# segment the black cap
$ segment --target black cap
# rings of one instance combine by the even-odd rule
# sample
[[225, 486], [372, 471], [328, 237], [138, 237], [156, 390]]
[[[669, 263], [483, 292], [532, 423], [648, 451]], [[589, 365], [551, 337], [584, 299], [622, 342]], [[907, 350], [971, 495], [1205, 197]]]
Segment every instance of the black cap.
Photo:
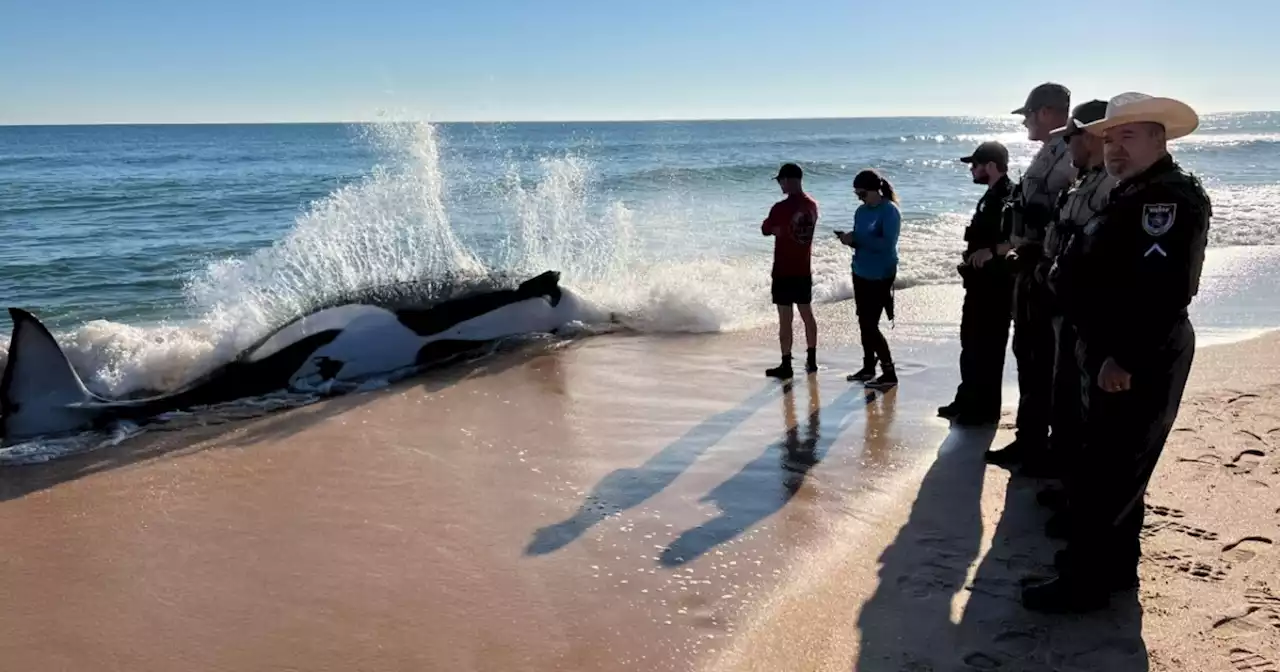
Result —
[[1002, 166], [1007, 166], [1009, 158], [1007, 147], [996, 141], [988, 141], [980, 144], [971, 155], [961, 158], [960, 161], [964, 163], [979, 164], [994, 162]]
[[781, 166], [778, 173], [774, 179], [777, 180], [792, 178], [799, 179], [803, 179], [803, 171], [797, 164], [791, 163], [786, 163]]
[[1081, 127], [1105, 117], [1108, 104], [1104, 101], [1095, 99], [1078, 105], [1073, 111], [1066, 125], [1060, 129], [1055, 129], [1055, 132], [1062, 132], [1064, 138], [1068, 139], [1081, 132]]
[[1070, 108], [1070, 91], [1064, 85], [1048, 82], [1037, 86], [1031, 91], [1022, 107], [1015, 110], [1011, 113], [1016, 115], [1027, 114], [1035, 110], [1046, 107], [1064, 110]]

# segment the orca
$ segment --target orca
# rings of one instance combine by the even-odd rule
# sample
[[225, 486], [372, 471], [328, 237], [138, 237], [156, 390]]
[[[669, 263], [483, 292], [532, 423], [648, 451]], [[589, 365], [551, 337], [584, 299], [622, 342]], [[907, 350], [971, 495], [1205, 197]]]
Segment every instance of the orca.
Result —
[[7, 444], [42, 437], [95, 429], [123, 420], [143, 423], [161, 414], [266, 395], [278, 391], [325, 392], [336, 383], [356, 383], [381, 374], [418, 370], [480, 349], [500, 339], [526, 334], [555, 333], [567, 325], [615, 319], [559, 284], [560, 273], [550, 270], [511, 288], [500, 278], [462, 286], [452, 294], [424, 298], [422, 287], [414, 283], [377, 287], [310, 307], [305, 314], [271, 331], [228, 362], [171, 392], [126, 399], [106, 399], [89, 392], [49, 330], [29, 311], [9, 308], [13, 324], [8, 361], [0, 385], [0, 438]]

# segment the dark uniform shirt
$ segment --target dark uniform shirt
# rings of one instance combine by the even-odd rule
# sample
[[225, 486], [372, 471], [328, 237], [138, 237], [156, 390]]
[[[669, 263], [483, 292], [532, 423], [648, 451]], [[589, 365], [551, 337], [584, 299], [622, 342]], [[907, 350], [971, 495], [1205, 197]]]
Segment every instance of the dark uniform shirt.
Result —
[[1211, 209], [1210, 199], [1197, 179], [1180, 168], [1170, 156], [1166, 156], [1140, 174], [1116, 184], [1104, 209], [1091, 221], [1073, 243], [1059, 267], [1066, 277], [1057, 284], [1060, 296], [1066, 293], [1066, 309], [1078, 328], [1089, 366], [1099, 366], [1108, 356], [1123, 369], [1131, 373], [1142, 369], [1152, 353], [1162, 350], [1173, 328], [1185, 318], [1187, 306], [1198, 291], [1205, 253]]
[[966, 262], [975, 251], [986, 248], [992, 248], [1009, 240], [1009, 233], [1004, 224], [1004, 210], [1008, 199], [1013, 189], [1013, 183], [1007, 175], [990, 186], [978, 203], [970, 223], [965, 230], [964, 239], [968, 245], [962, 259]]

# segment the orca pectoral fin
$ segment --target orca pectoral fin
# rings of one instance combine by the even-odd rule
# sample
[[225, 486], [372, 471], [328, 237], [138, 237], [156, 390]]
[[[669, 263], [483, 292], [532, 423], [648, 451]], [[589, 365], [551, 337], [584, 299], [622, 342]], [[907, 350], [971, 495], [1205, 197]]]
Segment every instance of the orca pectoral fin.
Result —
[[13, 325], [8, 360], [0, 386], [0, 426], [5, 440], [29, 438], [45, 434], [63, 433], [92, 426], [101, 411], [100, 405], [107, 403], [87, 390], [54, 337], [36, 317], [21, 309], [9, 308]]

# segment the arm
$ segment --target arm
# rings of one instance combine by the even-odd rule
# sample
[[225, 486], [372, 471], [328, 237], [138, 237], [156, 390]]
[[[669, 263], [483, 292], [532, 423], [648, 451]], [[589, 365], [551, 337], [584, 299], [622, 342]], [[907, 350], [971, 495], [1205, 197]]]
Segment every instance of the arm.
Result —
[[776, 235], [781, 224], [781, 218], [779, 214], [779, 208], [780, 204], [774, 204], [771, 208], [768, 215], [762, 224], [761, 229], [764, 236]]

